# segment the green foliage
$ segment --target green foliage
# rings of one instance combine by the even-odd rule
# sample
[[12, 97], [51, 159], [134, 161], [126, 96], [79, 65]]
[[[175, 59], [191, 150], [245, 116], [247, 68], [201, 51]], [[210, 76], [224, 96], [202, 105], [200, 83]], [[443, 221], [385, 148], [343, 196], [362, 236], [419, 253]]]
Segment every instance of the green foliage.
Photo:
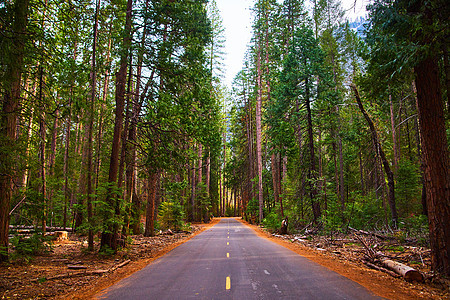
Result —
[[104, 245], [100, 250], [98, 253], [99, 253], [99, 255], [107, 257], [112, 256], [116, 254], [116, 251], [107, 245]]
[[182, 206], [177, 203], [169, 201], [165, 201], [161, 203], [158, 211], [159, 223], [162, 229], [180, 230], [183, 226], [184, 222], [184, 214]]
[[385, 216], [380, 202], [381, 200], [376, 199], [375, 195], [372, 193], [366, 196], [358, 195], [354, 195], [353, 203], [348, 203], [346, 206], [346, 210], [348, 218], [348, 225], [354, 228], [361, 229], [372, 229], [378, 226], [382, 227], [385, 219]]
[[[100, 184], [97, 190], [96, 197], [92, 204], [95, 208], [94, 217], [90, 225], [87, 221], [81, 226], [82, 230], [87, 231], [89, 228], [95, 231], [101, 231], [107, 233], [111, 233], [112, 228], [120, 228], [124, 223], [123, 216], [125, 215], [126, 205], [122, 198], [123, 191], [117, 187], [117, 185], [106, 182]], [[111, 202], [105, 200], [108, 193], [110, 193], [115, 198], [120, 200]], [[114, 206], [118, 204], [118, 208]], [[85, 205], [83, 209], [86, 209]]]
[[209, 220], [209, 212], [210, 214], [212, 208], [211, 201], [206, 192], [206, 186], [204, 182], [200, 182], [197, 186], [197, 190], [198, 190], [196, 199], [197, 201], [197, 205], [198, 211], [200, 215], [200, 219], [205, 222]]
[[398, 166], [397, 175], [397, 182], [395, 187], [396, 197], [399, 209], [400, 214], [406, 216], [416, 211], [420, 211], [421, 205], [421, 186], [420, 177], [421, 177], [419, 168], [416, 164], [412, 164], [410, 160], [401, 160]]
[[280, 229], [282, 220], [281, 216], [277, 211], [276, 209], [271, 209], [273, 210], [269, 212], [263, 220], [263, 224], [269, 231], [274, 232]]
[[415, 215], [414, 214], [404, 218], [400, 219], [399, 223], [399, 227], [404, 233], [404, 238], [415, 239], [420, 245], [425, 247], [429, 247], [429, 236], [428, 217], [424, 215], [419, 214]]
[[36, 233], [29, 237], [15, 236], [11, 239], [11, 243], [15, 251], [14, 251], [13, 255], [13, 259], [18, 258], [24, 259], [27, 261], [31, 259], [31, 257], [40, 254], [48, 253], [52, 250], [51, 237], [47, 236], [44, 236], [40, 233]]
[[324, 231], [328, 234], [331, 234], [335, 232], [342, 231], [344, 225], [343, 215], [344, 217], [344, 212], [341, 211], [341, 207], [337, 197], [334, 193], [333, 195], [329, 195], [327, 199], [327, 206], [326, 215], [322, 215], [322, 222]]
[[247, 205], [246, 214], [250, 215], [253, 221], [254, 218], [256, 220], [259, 216], [259, 203], [257, 198], [253, 197], [249, 202]]

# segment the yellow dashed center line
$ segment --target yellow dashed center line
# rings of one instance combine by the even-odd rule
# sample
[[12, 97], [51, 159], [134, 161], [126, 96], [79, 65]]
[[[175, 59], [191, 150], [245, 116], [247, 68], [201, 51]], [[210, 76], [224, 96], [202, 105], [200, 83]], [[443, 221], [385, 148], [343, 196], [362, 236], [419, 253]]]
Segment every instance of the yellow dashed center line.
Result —
[[227, 242], [227, 245], [229, 245], [229, 242]]
[[231, 280], [229, 275], [227, 278], [226, 276], [226, 290], [230, 290], [231, 288]]
[[230, 257], [228, 252], [227, 254], [227, 258], [229, 258]]

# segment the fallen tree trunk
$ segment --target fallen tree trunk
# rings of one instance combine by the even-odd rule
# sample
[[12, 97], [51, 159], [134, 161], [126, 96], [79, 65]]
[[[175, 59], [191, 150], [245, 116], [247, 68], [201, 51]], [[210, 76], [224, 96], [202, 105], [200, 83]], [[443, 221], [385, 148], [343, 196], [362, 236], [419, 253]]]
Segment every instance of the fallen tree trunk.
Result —
[[[23, 225], [9, 225], [9, 227], [10, 231], [23, 230], [30, 230], [30, 232], [33, 231], [42, 230], [42, 228], [41, 226]], [[46, 231], [65, 231], [72, 232], [72, 228], [68, 227], [64, 228], [65, 227], [56, 227], [46, 226]]]
[[[52, 280], [57, 279], [70, 278], [80, 276], [100, 275], [102, 275], [109, 272], [109, 270], [95, 270], [91, 271], [81, 272], [67, 273], [61, 274], [45, 278], [45, 280]], [[39, 278], [31, 280], [31, 282], [38, 282], [42, 280], [42, 278]]]
[[[50, 280], [66, 278], [70, 278], [80, 276], [102, 275], [107, 273], [114, 272], [115, 270], [120, 268], [126, 265], [132, 261], [128, 259], [123, 262], [116, 265], [106, 270], [101, 269], [97, 270], [80, 272], [66, 273], [53, 276], [45, 278], [45, 280]], [[84, 266], [70, 265], [67, 267], [70, 269], [86, 269], [86, 267]], [[31, 282], [38, 282], [43, 279], [41, 278], [38, 278], [31, 280]]]
[[415, 269], [401, 263], [392, 260], [386, 259], [384, 259], [380, 262], [387, 268], [402, 276], [405, 280], [409, 281], [413, 281], [422, 282], [424, 279], [422, 273]]
[[129, 259], [127, 260], [126, 260], [123, 262], [117, 265], [110, 268], [109, 271], [111, 272], [119, 268], [121, 268], [131, 262], [131, 260]]
[[369, 267], [376, 270], [384, 272], [392, 276], [393, 277], [398, 278], [402, 276], [394, 272], [382, 267], [380, 267], [367, 261], [364, 261], [364, 264]]
[[357, 233], [369, 236], [374, 236], [380, 239], [385, 240], [391, 240], [395, 239], [395, 238], [379, 234], [374, 232], [370, 232], [362, 230], [355, 229], [349, 226], [348, 228], [356, 233]]

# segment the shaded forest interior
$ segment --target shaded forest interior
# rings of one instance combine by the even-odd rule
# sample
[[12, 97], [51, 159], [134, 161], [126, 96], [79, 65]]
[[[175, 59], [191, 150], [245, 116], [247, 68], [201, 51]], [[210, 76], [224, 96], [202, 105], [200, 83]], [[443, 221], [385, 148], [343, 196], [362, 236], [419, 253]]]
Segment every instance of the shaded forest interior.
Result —
[[253, 9], [253, 37], [248, 47], [242, 69], [236, 76], [230, 91], [223, 84], [224, 30], [216, 1], [160, 0], [95, 1], [15, 0], [0, 3], [0, 85], [2, 106], [0, 114], [0, 261], [9, 261], [21, 238], [18, 226], [28, 226], [42, 237], [53, 227], [88, 236], [88, 249], [115, 252], [126, 244], [128, 234], [152, 236], [160, 230], [182, 231], [188, 228], [190, 222], [208, 222], [212, 216], [239, 216], [275, 231], [284, 223], [287, 232], [318, 232], [332, 235], [355, 228], [410, 239], [431, 249], [432, 269], [450, 276], [450, 231], [449, 122], [450, 118], [449, 5], [445, 0], [420, 1], [400, 0], [375, 2], [368, 6], [368, 17], [351, 22], [345, 18], [339, 0], [301, 1], [256, 0]]

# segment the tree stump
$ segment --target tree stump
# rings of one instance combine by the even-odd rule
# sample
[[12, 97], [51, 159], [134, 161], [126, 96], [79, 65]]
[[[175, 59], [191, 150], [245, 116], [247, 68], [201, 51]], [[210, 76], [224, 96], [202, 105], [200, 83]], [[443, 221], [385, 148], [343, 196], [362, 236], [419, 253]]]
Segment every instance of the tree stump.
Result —
[[282, 221], [280, 230], [280, 234], [287, 234], [288, 223], [288, 219], [287, 215], [283, 221]]

